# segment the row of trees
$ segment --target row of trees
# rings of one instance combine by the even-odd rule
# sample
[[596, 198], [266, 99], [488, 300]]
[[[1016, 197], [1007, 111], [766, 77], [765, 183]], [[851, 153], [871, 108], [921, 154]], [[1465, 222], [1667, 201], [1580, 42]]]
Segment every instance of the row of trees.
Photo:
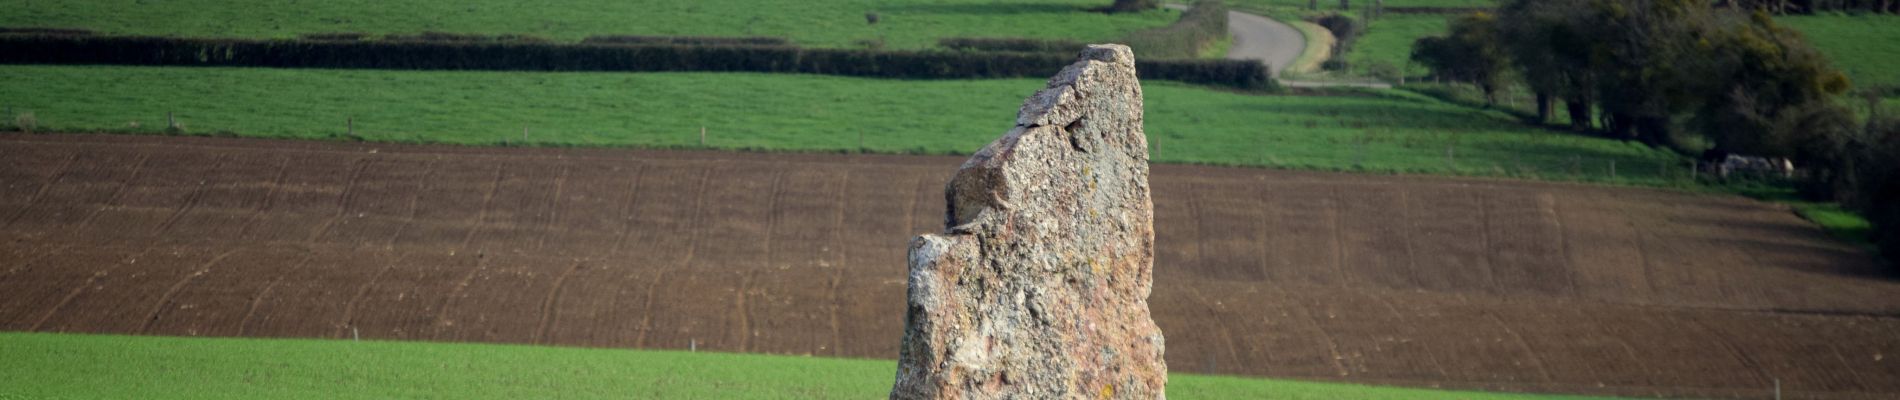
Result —
[[1555, 103], [1562, 102], [1574, 129], [1683, 149], [1675, 139], [1680, 135], [1698, 135], [1712, 146], [1711, 154], [1745, 154], [1791, 158], [1811, 173], [1807, 194], [1861, 208], [1886, 232], [1884, 242], [1900, 257], [1900, 176], [1895, 167], [1900, 156], [1900, 123], [1893, 117], [1876, 117], [1863, 124], [1844, 95], [1851, 87], [1851, 81], [1795, 31], [1777, 24], [1767, 11], [1718, 6], [1707, 0], [1507, 0], [1493, 13], [1478, 13], [1453, 19], [1445, 36], [1425, 38], [1415, 43], [1412, 57], [1442, 79], [1475, 84], [1494, 102], [1498, 93], [1515, 84], [1535, 93], [1539, 123], [1550, 120]]

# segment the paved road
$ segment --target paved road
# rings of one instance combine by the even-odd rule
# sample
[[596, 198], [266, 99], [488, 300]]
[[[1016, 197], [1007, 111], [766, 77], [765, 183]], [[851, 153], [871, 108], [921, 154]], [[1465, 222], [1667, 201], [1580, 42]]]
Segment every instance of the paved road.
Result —
[[1260, 60], [1271, 68], [1276, 77], [1294, 62], [1304, 50], [1304, 37], [1299, 31], [1286, 24], [1262, 16], [1233, 11], [1229, 11], [1229, 29], [1235, 40], [1226, 57], [1230, 59], [1245, 59]]
[[[1295, 28], [1267, 17], [1236, 11], [1229, 11], [1229, 30], [1234, 39], [1234, 43], [1225, 58], [1237, 60], [1258, 60], [1269, 67], [1276, 79], [1303, 53], [1305, 44], [1304, 36]], [[1283, 86], [1302, 88], [1331, 87], [1358, 87], [1382, 89], [1390, 89], [1390, 84], [1374, 81], [1354, 82], [1299, 81], [1280, 79]], [[1168, 8], [1185, 11], [1189, 6], [1169, 3]]]

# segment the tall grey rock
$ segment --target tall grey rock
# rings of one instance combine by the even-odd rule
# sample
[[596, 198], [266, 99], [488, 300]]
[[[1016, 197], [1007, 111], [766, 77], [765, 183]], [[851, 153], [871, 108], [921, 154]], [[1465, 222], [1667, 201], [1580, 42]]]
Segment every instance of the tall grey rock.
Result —
[[1092, 45], [1022, 105], [1014, 128], [964, 162], [947, 187], [947, 232], [918, 237], [910, 243], [906, 328], [892, 398], [1165, 398], [1166, 372], [1163, 335], [1151, 319], [1147, 302], [1152, 287], [1153, 235], [1147, 144], [1142, 128], [1143, 103], [1132, 52], [1122, 45]]

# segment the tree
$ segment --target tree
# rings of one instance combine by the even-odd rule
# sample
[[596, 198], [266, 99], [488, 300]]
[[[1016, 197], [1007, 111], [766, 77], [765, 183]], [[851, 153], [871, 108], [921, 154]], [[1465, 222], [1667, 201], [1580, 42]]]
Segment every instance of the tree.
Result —
[[1801, 156], [1800, 143], [1816, 140], [1815, 134], [1841, 129], [1837, 125], [1854, 121], [1853, 113], [1834, 101], [1851, 86], [1845, 75], [1832, 68], [1822, 54], [1804, 41], [1798, 32], [1777, 25], [1765, 11], [1758, 11], [1746, 18], [1735, 18], [1711, 31], [1700, 42], [1718, 74], [1708, 76], [1708, 88], [1719, 95], [1708, 97], [1692, 121], [1709, 137], [1718, 151], [1780, 156]]
[[1454, 81], [1471, 83], [1479, 87], [1484, 93], [1488, 105], [1495, 105], [1497, 92], [1507, 83], [1506, 76], [1509, 71], [1509, 62], [1499, 39], [1497, 18], [1492, 14], [1480, 12], [1458, 18], [1450, 22], [1448, 36], [1422, 38], [1414, 43], [1411, 59], [1430, 68], [1435, 76]]

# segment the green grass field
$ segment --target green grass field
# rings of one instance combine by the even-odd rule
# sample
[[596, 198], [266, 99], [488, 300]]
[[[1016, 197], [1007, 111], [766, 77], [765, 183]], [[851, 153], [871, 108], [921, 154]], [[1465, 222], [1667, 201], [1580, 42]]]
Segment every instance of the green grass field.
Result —
[[1900, 16], [1883, 15], [1850, 16], [1842, 15], [1782, 17], [1779, 21], [1802, 31], [1812, 44], [1827, 54], [1836, 67], [1846, 72], [1854, 81], [1857, 86], [1884, 85], [1900, 85]]
[[[692, 73], [563, 73], [36, 66], [0, 66], [0, 104], [18, 114], [29, 113], [42, 131], [163, 133], [167, 112], [174, 112], [187, 133], [310, 139], [342, 139], [349, 119], [364, 140], [478, 145], [521, 144], [524, 127], [529, 145], [697, 148], [699, 129], [705, 127], [711, 148], [817, 152], [860, 151], [890, 153], [969, 154], [1010, 128], [1016, 107], [1043, 82], [1039, 79], [911, 81], [804, 75]], [[1633, 144], [1533, 129], [1502, 113], [1475, 110], [1408, 92], [1365, 93], [1359, 96], [1311, 97], [1245, 95], [1168, 82], [1146, 82], [1147, 132], [1160, 162], [1602, 181], [1610, 179], [1610, 164], [1615, 161], [1618, 181], [1646, 185], [1669, 185], [1686, 173], [1673, 154]]]
[[[0, 399], [333, 399], [708, 398], [731, 399], [774, 398], [882, 398], [894, 377], [895, 361], [710, 353], [407, 342], [360, 342], [313, 340], [221, 339], [0, 333]], [[1582, 397], [1422, 390], [1342, 384], [1171, 374], [1168, 395], [1178, 399], [1562, 399]]]
[[[1495, 0], [1385, 0], [1385, 7], [1426, 8], [1465, 8], [1490, 7], [1496, 5]], [[1224, 0], [1230, 4], [1257, 9], [1264, 8], [1304, 8], [1308, 6], [1308, 0]], [[1340, 10], [1340, 2], [1336, 0], [1319, 0], [1318, 5], [1321, 11], [1335, 11]], [[1372, 0], [1352, 1], [1352, 11], [1362, 11], [1367, 5], [1372, 4]]]
[[[1112, 39], [1135, 30], [1172, 23], [1180, 13], [1166, 10], [1110, 16], [1086, 10], [1111, 3], [1106, 0], [1037, 0], [1002, 2], [989, 0], [826, 0], [800, 1], [712, 0], [566, 0], [554, 2], [519, 2], [500, 0], [439, 1], [413, 0], [380, 1], [362, 0], [284, 1], [195, 0], [136, 1], [120, 0], [14, 1], [0, 9], [0, 26], [80, 27], [118, 34], [251, 37], [292, 37], [303, 33], [338, 32], [398, 33], [432, 31], [467, 33], [527, 33], [570, 41], [595, 34], [750, 36], [783, 36], [808, 46], [847, 47], [860, 40], [884, 37], [889, 48], [934, 47], [936, 38], [952, 36], [1005, 36], [1099, 40]], [[875, 26], [866, 24], [866, 12], [878, 12], [882, 21]]]
[[1364, 74], [1374, 63], [1384, 63], [1406, 68], [1405, 73], [1409, 76], [1421, 76], [1429, 73], [1428, 68], [1409, 62], [1413, 43], [1422, 37], [1445, 34], [1450, 16], [1444, 15], [1415, 14], [1411, 15], [1397, 14], [1389, 14], [1370, 23], [1366, 31], [1345, 56], [1356, 73]]

